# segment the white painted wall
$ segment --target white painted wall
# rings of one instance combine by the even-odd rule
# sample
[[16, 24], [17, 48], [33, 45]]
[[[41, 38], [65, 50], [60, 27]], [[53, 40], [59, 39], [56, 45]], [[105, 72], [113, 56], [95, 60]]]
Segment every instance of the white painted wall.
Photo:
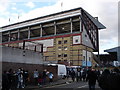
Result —
[[[73, 44], [80, 44], [81, 42], [81, 36], [79, 35], [77, 36], [73, 36]], [[78, 42], [75, 41], [78, 40]]]
[[[43, 62], [42, 54], [41, 53], [29, 50], [25, 50], [25, 54], [24, 51], [21, 49], [9, 47], [2, 47], [2, 61], [5, 62], [10, 62], [19, 63], [34, 64], [42, 64]], [[24, 55], [26, 56], [23, 56]]]

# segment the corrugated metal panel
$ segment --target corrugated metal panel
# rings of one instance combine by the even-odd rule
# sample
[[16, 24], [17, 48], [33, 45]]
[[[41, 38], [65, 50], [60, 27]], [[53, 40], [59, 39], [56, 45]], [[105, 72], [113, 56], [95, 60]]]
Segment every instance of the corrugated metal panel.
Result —
[[103, 29], [107, 28], [96, 19], [89, 14], [89, 13], [84, 10], [84, 11], [86, 14], [91, 20], [92, 22], [93, 20], [93, 22], [97, 27], [99, 29]]

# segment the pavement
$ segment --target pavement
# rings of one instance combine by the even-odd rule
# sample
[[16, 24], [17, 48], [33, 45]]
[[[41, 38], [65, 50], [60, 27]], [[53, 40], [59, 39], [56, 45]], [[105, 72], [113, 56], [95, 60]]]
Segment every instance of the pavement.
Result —
[[70, 79], [59, 79], [61, 80], [54, 81], [51, 83], [49, 83], [49, 82], [42, 86], [38, 85], [29, 85], [24, 88], [26, 89], [34, 89], [41, 88], [45, 88], [57, 85], [66, 84], [71, 83], [73, 81]]
[[[84, 82], [80, 84], [80, 83], [73, 82], [71, 78], [68, 79], [60, 79], [61, 80], [54, 81], [51, 83], [48, 82], [48, 83], [46, 83], [45, 85], [41, 86], [40, 85], [29, 85], [25, 87], [24, 90], [39, 90], [41, 88], [41, 89], [45, 89], [46, 90], [47, 88], [53, 88], [55, 87], [58, 86], [59, 89], [59, 85], [65, 85], [65, 86], [63, 86], [65, 88], [67, 87], [67, 88], [70, 88], [70, 87], [72, 88], [73, 87], [83, 88], [83, 87], [86, 87], [86, 84], [87, 82]], [[100, 90], [102, 90], [99, 88], [98, 84], [96, 85], [96, 88], [99, 88], [98, 90], [100, 89]], [[17, 89], [17, 90], [21, 90], [21, 89]], [[72, 83], [73, 85], [69, 84]], [[82, 86], [79, 86], [79, 85], [82, 85]], [[67, 84], [68, 86], [66, 86]], [[87, 85], [87, 86], [89, 86]], [[61, 87], [61, 86], [60, 86]], [[79, 86], [79, 87], [78, 86]], [[87, 88], [88, 88], [88, 87]], [[46, 88], [46, 89], [45, 88]]]

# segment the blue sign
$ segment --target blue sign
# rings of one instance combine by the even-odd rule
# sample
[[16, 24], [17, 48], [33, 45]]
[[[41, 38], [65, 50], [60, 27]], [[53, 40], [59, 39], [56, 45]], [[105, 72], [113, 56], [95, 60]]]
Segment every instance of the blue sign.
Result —
[[84, 59], [82, 62], [82, 66], [86, 66], [86, 62], [88, 67], [89, 65], [89, 67], [93, 65], [92, 64], [91, 61], [87, 61], [87, 63]]

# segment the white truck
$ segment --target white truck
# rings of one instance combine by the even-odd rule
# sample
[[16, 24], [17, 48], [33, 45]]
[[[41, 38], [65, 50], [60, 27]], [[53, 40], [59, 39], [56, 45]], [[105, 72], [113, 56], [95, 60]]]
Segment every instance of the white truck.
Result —
[[59, 78], [60, 77], [62, 77], [67, 75], [67, 70], [65, 65], [61, 64], [47, 64], [53, 66], [58, 66], [58, 70], [57, 70]]

